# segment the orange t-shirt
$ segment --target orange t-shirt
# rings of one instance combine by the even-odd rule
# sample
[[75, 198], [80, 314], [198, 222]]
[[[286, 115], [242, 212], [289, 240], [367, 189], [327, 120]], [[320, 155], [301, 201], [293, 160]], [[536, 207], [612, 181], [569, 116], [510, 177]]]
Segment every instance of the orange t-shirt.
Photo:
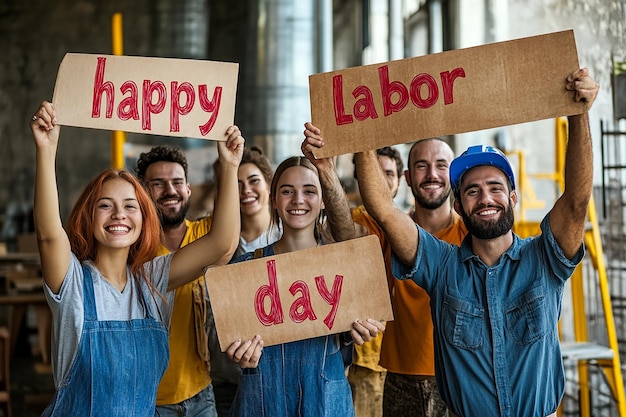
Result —
[[[413, 375], [434, 376], [434, 354], [433, 327], [430, 306], [430, 299], [427, 293], [411, 280], [399, 280], [392, 277], [389, 281], [391, 292], [391, 300], [395, 319], [387, 324], [381, 350], [381, 356], [380, 365], [384, 367], [389, 371], [395, 373]], [[462, 220], [455, 216], [454, 224], [434, 235], [440, 239], [453, 244], [460, 245], [467, 232], [466, 228]], [[386, 264], [389, 271], [391, 264]]]

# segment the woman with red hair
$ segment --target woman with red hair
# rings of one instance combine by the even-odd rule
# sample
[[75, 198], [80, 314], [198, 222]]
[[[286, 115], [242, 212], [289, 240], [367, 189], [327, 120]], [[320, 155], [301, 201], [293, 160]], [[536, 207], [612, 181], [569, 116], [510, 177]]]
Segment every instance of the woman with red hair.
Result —
[[60, 129], [52, 103], [43, 102], [32, 118], [31, 126], [36, 148], [36, 167], [34, 216], [46, 297], [53, 314], [52, 345], [53, 373], [57, 393], [42, 416], [89, 416], [154, 417], [157, 386], [167, 366], [169, 355], [167, 340], [172, 289], [191, 281], [202, 275], [207, 266], [228, 260], [237, 245], [240, 228], [237, 171], [243, 151], [244, 141], [238, 128], [232, 125], [227, 131], [228, 141], [217, 143], [222, 169], [212, 228], [204, 237], [169, 255], [156, 257], [159, 242], [160, 224], [156, 210], [149, 196], [135, 177], [126, 171], [110, 169], [103, 172], [88, 184], [72, 210], [66, 232], [60, 218], [55, 162]]

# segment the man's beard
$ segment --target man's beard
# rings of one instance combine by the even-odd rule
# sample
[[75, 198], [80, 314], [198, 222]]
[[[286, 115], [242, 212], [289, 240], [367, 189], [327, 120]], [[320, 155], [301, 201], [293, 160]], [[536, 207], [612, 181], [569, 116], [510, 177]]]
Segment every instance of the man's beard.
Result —
[[499, 218], [495, 223], [489, 222], [486, 224], [474, 221], [472, 217], [468, 215], [460, 204], [462, 218], [470, 234], [480, 239], [488, 240], [497, 238], [507, 233], [512, 229], [514, 222], [514, 214], [511, 200], [509, 199], [509, 206], [504, 210]]
[[180, 210], [172, 213], [166, 213], [162, 210], [158, 208], [158, 213], [161, 224], [164, 229], [179, 226], [183, 222], [188, 211], [190, 206], [190, 202], [188, 199], [182, 206]]
[[449, 199], [450, 193], [449, 189], [433, 199], [426, 199], [418, 190], [413, 192], [414, 197], [417, 205], [425, 209], [432, 210], [438, 209], [440, 207]]

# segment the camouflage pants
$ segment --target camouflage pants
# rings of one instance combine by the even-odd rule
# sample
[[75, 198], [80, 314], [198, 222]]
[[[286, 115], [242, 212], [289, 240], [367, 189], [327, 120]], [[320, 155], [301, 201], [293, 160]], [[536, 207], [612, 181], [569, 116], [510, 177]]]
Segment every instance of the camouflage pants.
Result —
[[448, 415], [446, 406], [441, 399], [437, 391], [436, 383], [434, 377], [428, 378], [399, 374], [388, 372], [385, 382], [383, 400], [383, 417], [445, 417]]

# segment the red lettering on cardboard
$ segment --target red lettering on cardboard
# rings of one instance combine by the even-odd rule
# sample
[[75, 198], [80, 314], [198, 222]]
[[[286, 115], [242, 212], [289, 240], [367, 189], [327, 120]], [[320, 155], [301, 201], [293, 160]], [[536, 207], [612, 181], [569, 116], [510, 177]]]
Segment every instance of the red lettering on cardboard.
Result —
[[[157, 114], [163, 111], [165, 107], [167, 92], [164, 83], [160, 81], [151, 82], [150, 80], [143, 80], [142, 105], [142, 130], [151, 130], [151, 114]], [[153, 102], [154, 94], [156, 91], [156, 102]]]
[[[401, 82], [397, 81], [389, 82], [388, 66], [385, 65], [379, 68], [379, 78], [384, 112], [384, 116], [388, 116], [395, 112], [399, 112], [405, 107], [408, 102], [408, 92], [406, 87]], [[392, 95], [396, 93], [399, 97], [396, 103], [392, 103]]]
[[[179, 86], [177, 82], [173, 81], [171, 84], [171, 100], [170, 125], [170, 132], [176, 132], [180, 131], [180, 115], [186, 115], [192, 110], [195, 99], [195, 94], [193, 86], [189, 82], [184, 82]], [[180, 99], [183, 92], [187, 98], [185, 104], [181, 106]]]
[[444, 104], [452, 104], [454, 101], [453, 93], [453, 89], [454, 81], [459, 77], [465, 78], [465, 72], [463, 68], [455, 68], [452, 72], [446, 71], [440, 73], [441, 80], [444, 97]]
[[323, 320], [327, 327], [332, 330], [338, 307], [342, 289], [343, 276], [339, 275], [336, 275], [334, 280], [332, 292], [329, 292], [325, 282], [324, 275], [315, 277], [316, 286], [322, 298], [331, 306], [331, 310], [324, 320]]
[[355, 102], [354, 109], [354, 116], [360, 121], [370, 118], [374, 119], [378, 117], [378, 115], [376, 111], [372, 93], [367, 87], [363, 86], [359, 86], [353, 91], [353, 95], [356, 99], [360, 94], [364, 97]]
[[120, 89], [123, 94], [129, 92], [130, 96], [123, 99], [118, 106], [117, 115], [122, 120], [128, 120], [130, 119], [139, 120], [139, 113], [137, 104], [138, 102], [138, 88], [135, 82], [131, 81], [125, 81], [120, 88]]
[[[385, 117], [404, 110], [410, 99], [414, 106], [421, 109], [426, 109], [436, 105], [442, 93], [444, 105], [454, 104], [454, 86], [457, 78], [465, 78], [465, 72], [463, 68], [456, 68], [451, 71], [440, 72], [441, 87], [438, 86], [436, 79], [432, 75], [425, 73], [420, 73], [413, 78], [408, 88], [401, 80], [390, 80], [388, 64], [378, 68], [379, 82], [383, 114]], [[336, 126], [353, 123], [355, 118], [360, 122], [369, 118], [374, 119], [378, 116], [372, 89], [365, 85], [358, 85], [352, 91], [352, 95], [356, 99], [352, 107], [352, 114], [346, 112], [346, 105], [343, 94], [343, 76], [340, 74], [333, 76], [333, 100]]]
[[199, 85], [199, 95], [201, 107], [205, 112], [213, 113], [205, 125], [200, 126], [200, 131], [203, 136], [209, 133], [213, 127], [217, 118], [218, 113], [220, 108], [222, 87], [219, 86], [215, 88], [212, 100], [208, 100], [208, 91], [206, 85]]
[[302, 281], [296, 281], [289, 288], [290, 293], [295, 296], [298, 291], [302, 296], [295, 300], [290, 308], [289, 316], [294, 323], [300, 323], [307, 319], [312, 320], [316, 320], [317, 318], [313, 310], [309, 289], [307, 284]]
[[346, 115], [343, 100], [343, 91], [342, 76], [338, 75], [333, 77], [333, 96], [334, 106], [335, 118], [337, 125], [340, 125], [352, 123], [353, 119], [351, 115]]
[[[421, 108], [428, 108], [433, 106], [437, 102], [439, 95], [437, 84], [435, 80], [431, 75], [424, 73], [415, 76], [411, 83], [410, 88], [411, 100], [416, 107]], [[421, 95], [422, 86], [426, 85], [429, 94], [424, 100]]]
[[[132, 80], [127, 80], [119, 87], [123, 97], [117, 107], [116, 116], [121, 120], [125, 121], [130, 119], [140, 120], [139, 103], [141, 99], [141, 110], [142, 130], [152, 130], [152, 116], [163, 112], [168, 102], [168, 94], [166, 84], [160, 80], [143, 80], [140, 99], [137, 83]], [[188, 82], [171, 81], [169, 102], [170, 106], [170, 132], [180, 132], [180, 117], [188, 114], [193, 111], [196, 101], [196, 93], [193, 85]], [[100, 118], [103, 98], [106, 110], [105, 117], [109, 119], [113, 117], [113, 111], [115, 104], [115, 87], [112, 81], [105, 81], [106, 57], [98, 57], [95, 71], [92, 104], [91, 118]], [[210, 114], [209, 118], [205, 124], [198, 126], [200, 134], [205, 137], [212, 129], [216, 123], [220, 107], [223, 87], [219, 86], [215, 87], [210, 99], [207, 84], [199, 84], [197, 93], [199, 105], [202, 110]], [[184, 103], [182, 98], [184, 94]]]
[[[262, 324], [266, 326], [283, 323], [283, 314], [277, 282], [277, 278], [275, 260], [271, 260], [266, 263], [269, 280], [269, 285], [262, 285], [257, 291], [255, 297], [255, 310], [257, 317]], [[270, 299], [270, 311], [268, 314], [265, 310], [265, 300], [268, 296]]]
[[97, 63], [94, 81], [92, 109], [92, 118], [96, 118], [100, 117], [100, 109], [102, 98], [102, 93], [106, 92], [106, 117], [111, 118], [113, 113], [114, 97], [114, 87], [112, 82], [110, 81], [103, 82], [106, 62], [106, 58], [100, 57], [97, 59]]
[[[256, 316], [263, 325], [268, 326], [283, 323], [284, 317], [277, 280], [277, 273], [275, 260], [268, 260], [266, 264], [268, 276], [268, 285], [261, 285], [255, 293], [254, 307]], [[311, 300], [310, 289], [306, 282], [296, 279], [289, 288], [289, 292], [294, 296], [301, 294], [290, 306], [289, 317], [294, 323], [300, 323], [307, 319], [313, 321], [317, 319]], [[332, 330], [339, 305], [342, 290], [343, 276], [336, 274], [333, 284], [332, 291], [329, 291], [323, 275], [314, 278], [316, 286], [320, 296], [331, 307], [330, 311], [323, 321], [328, 328]], [[269, 297], [269, 305], [265, 302]]]

